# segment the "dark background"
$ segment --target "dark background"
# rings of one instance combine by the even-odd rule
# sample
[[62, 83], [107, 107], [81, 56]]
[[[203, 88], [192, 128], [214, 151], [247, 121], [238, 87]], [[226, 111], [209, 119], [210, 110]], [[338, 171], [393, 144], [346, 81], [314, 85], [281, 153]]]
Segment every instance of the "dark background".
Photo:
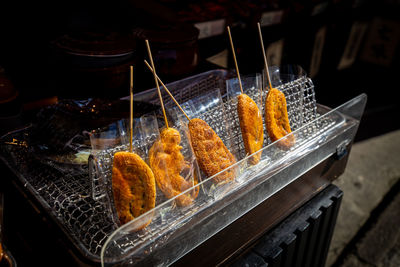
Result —
[[[257, 33], [256, 23], [262, 20], [262, 15], [269, 12], [282, 11], [280, 19], [262, 27], [265, 47], [278, 40], [283, 40], [281, 64], [298, 64], [310, 73], [314, 50], [319, 46], [322, 52], [316, 74], [312, 73], [318, 103], [335, 107], [362, 93], [368, 94], [367, 108], [356, 140], [360, 140], [399, 128], [399, 106], [397, 98], [399, 61], [398, 56], [400, 4], [396, 1], [355, 0], [351, 1], [332, 0], [326, 1], [275, 0], [219, 1], [198, 0], [186, 1], [159, 0], [143, 1], [126, 1], [120, 0], [111, 2], [93, 1], [1, 1], [1, 17], [0, 65], [3, 69], [2, 77], [8, 80], [19, 95], [17, 99], [1, 104], [0, 110], [4, 118], [20, 113], [29, 103], [55, 96], [59, 99], [98, 97], [117, 98], [128, 94], [128, 65], [133, 64], [135, 68], [135, 92], [154, 87], [154, 81], [142, 62], [147, 56], [142, 39], [131, 35], [132, 29], [151, 30], [150, 41], [162, 43], [160, 47], [154, 46], [153, 51], [158, 71], [165, 83], [212, 69], [221, 67], [210, 63], [207, 58], [227, 49], [228, 53], [228, 68], [234, 69], [228, 38], [225, 27], [223, 33], [205, 38], [191, 40], [187, 30], [197, 23], [222, 19], [231, 27], [241, 73], [260, 72], [263, 67], [262, 55]], [[130, 58], [115, 63], [84, 63], [84, 71], [78, 75], [70, 69], [77, 67], [54, 51], [54, 41], [66, 34], [77, 36], [87, 32], [99, 34], [117, 33], [118, 37], [114, 40], [121, 52], [131, 46]], [[168, 64], [164, 70], [160, 65], [163, 58], [158, 47], [174, 54], [183, 51], [183, 57], [191, 55], [190, 47], [198, 49], [197, 65], [189, 67], [182, 58]], [[354, 57], [354, 62], [345, 68], [338, 69], [339, 62], [345, 53], [345, 48], [349, 41], [351, 53]], [[351, 30], [354, 23], [362, 23], [366, 29], [363, 35], [358, 32], [352, 35]], [[359, 48], [350, 41], [358, 33], [361, 41]], [[325, 29], [325, 35], [316, 42], [316, 35], [321, 29]], [[104, 82], [105, 72], [112, 78]], [[91, 53], [87, 46], [85, 52]], [[39, 108], [41, 104], [32, 106]]]

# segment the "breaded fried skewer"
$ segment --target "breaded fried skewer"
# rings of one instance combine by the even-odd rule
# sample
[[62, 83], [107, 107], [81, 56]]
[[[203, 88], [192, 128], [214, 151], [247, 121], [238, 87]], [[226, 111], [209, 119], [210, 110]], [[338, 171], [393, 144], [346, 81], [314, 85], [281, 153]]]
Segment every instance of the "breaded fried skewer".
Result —
[[[179, 145], [181, 141], [181, 137], [178, 131], [171, 127], [170, 128], [166, 128], [161, 132], [160, 137], [152, 146], [149, 152], [149, 161], [155, 175], [158, 186], [166, 197], [169, 198], [175, 197], [198, 183], [197, 177], [193, 170], [193, 183], [186, 180], [180, 175], [183, 170], [190, 170], [190, 166], [185, 160], [181, 152], [182, 146]], [[185, 206], [190, 205], [197, 196], [200, 188], [197, 185], [194, 189], [187, 193], [177, 197], [176, 202], [178, 206]]]
[[[153, 172], [140, 156], [135, 153], [129, 152], [121, 151], [114, 154], [112, 173], [112, 184], [115, 207], [121, 224], [124, 224], [130, 221], [155, 207], [156, 192]], [[143, 228], [151, 222], [151, 216], [147, 221], [147, 222], [140, 226], [138, 230]]]
[[[143, 160], [140, 156], [132, 152], [133, 122], [133, 68], [131, 65], [130, 70], [130, 141], [129, 152], [121, 151], [114, 154], [112, 173], [112, 185], [114, 204], [121, 224], [124, 224], [130, 221], [155, 207], [156, 192], [155, 183], [155, 179], [152, 171], [148, 165]], [[151, 222], [152, 216], [151, 214], [149, 218], [145, 218], [145, 222], [136, 228], [138, 230], [147, 226]]]
[[[250, 155], [258, 151], [262, 148], [264, 140], [264, 133], [263, 126], [262, 117], [261, 113], [254, 100], [250, 98], [247, 94], [244, 94], [243, 90], [238, 66], [234, 47], [229, 26], [227, 28], [231, 46], [237, 74], [239, 85], [241, 90], [241, 94], [238, 97], [237, 109], [241, 131], [246, 153]], [[261, 151], [252, 156], [249, 161], [253, 165], [257, 164], [260, 160], [261, 156]]]
[[[189, 122], [188, 126], [189, 130], [192, 147], [201, 170], [209, 177], [218, 173], [236, 163], [236, 159], [227, 148], [220, 138], [206, 122], [198, 118], [190, 119], [188, 115], [184, 111], [168, 89], [158, 76], [157, 77], [159, 82], [188, 120]], [[230, 169], [213, 178], [216, 183], [232, 181], [235, 177], [234, 169]], [[152, 71], [152, 67], [145, 61], [148, 68]]]
[[[286, 99], [283, 93], [277, 89], [272, 87], [268, 66], [267, 59], [265, 53], [260, 23], [257, 23], [261, 46], [262, 48], [264, 63], [270, 90], [268, 92], [265, 103], [265, 119], [267, 132], [272, 142], [280, 139], [290, 133], [291, 133], [291, 130], [289, 121], [288, 116]], [[280, 144], [287, 148], [288, 148], [294, 143], [295, 139], [292, 134], [291, 136], [280, 142]]]
[[185, 160], [181, 152], [182, 146], [180, 146], [181, 138], [179, 131], [171, 127], [169, 127], [156, 73], [150, 47], [148, 40], [146, 40], [146, 44], [150, 61], [152, 66], [151, 70], [153, 74], [155, 81], [163, 113], [166, 126], [160, 133], [160, 137], [152, 146], [149, 152], [149, 162], [155, 176], [157, 185], [167, 198], [172, 198], [178, 195], [181, 195], [175, 199], [178, 206], [185, 206], [190, 205], [197, 196], [200, 188], [198, 186], [183, 195], [180, 194], [198, 183], [197, 177], [193, 172], [193, 182], [187, 181], [180, 174], [185, 170], [190, 169], [189, 165]]

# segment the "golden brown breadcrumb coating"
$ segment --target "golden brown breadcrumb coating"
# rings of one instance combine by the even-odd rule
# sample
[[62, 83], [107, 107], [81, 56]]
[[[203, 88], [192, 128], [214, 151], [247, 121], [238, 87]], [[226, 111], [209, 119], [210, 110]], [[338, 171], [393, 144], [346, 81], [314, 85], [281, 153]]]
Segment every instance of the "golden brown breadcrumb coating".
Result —
[[[276, 141], [290, 133], [291, 133], [291, 130], [288, 117], [286, 99], [283, 93], [276, 88], [272, 88], [268, 93], [266, 100], [265, 109], [266, 128], [269, 136], [272, 142]], [[288, 138], [282, 140], [279, 144], [286, 148], [288, 148], [293, 145], [295, 140], [293, 135]]]
[[[248, 154], [252, 154], [256, 152], [262, 148], [264, 140], [263, 124], [261, 112], [259, 110], [256, 103], [246, 94], [239, 94], [238, 99], [237, 109], [241, 131], [246, 153]], [[250, 163], [254, 165], [258, 163], [261, 157], [261, 151], [250, 158]]]
[[[139, 155], [129, 152], [116, 152], [114, 156], [112, 172], [112, 185], [115, 207], [117, 211], [121, 225], [124, 224], [146, 212], [154, 208], [155, 204], [156, 196], [155, 179], [152, 171]], [[138, 228], [141, 229], [147, 226], [151, 222], [151, 218]]]
[[[200, 119], [196, 118], [189, 121], [189, 125], [188, 125], [193, 149], [200, 167], [207, 176], [209, 177], [236, 163], [236, 159], [226, 147], [220, 138], [206, 122]], [[232, 168], [213, 178], [216, 183], [232, 181], [235, 177], [235, 169]]]
[[[157, 185], [167, 198], [171, 198], [176, 196], [188, 189], [197, 184], [197, 176], [193, 177], [193, 182], [186, 181], [180, 174], [185, 169], [190, 169], [190, 167], [185, 160], [181, 152], [182, 147], [179, 145], [181, 141], [181, 137], [178, 131], [173, 128], [166, 128], [161, 131], [160, 137], [161, 138], [154, 143], [149, 152], [149, 157], [150, 165], [154, 173]], [[176, 202], [178, 206], [185, 206], [190, 205], [197, 196], [199, 191], [198, 185], [192, 190], [176, 198]]]

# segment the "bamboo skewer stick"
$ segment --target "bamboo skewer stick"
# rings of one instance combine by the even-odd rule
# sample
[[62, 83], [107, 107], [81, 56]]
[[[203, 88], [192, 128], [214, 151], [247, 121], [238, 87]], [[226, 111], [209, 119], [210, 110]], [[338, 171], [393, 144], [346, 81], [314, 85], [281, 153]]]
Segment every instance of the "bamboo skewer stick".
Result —
[[259, 35], [262, 49], [264, 62], [266, 72], [269, 85], [270, 89], [272, 89], [272, 86], [270, 78], [268, 66], [267, 59], [265, 52], [263, 40], [261, 29], [260, 23], [257, 23]]
[[228, 33], [232, 50], [232, 52], [236, 69], [238, 79], [240, 88], [242, 94], [244, 93], [243, 91], [240, 75], [238, 67], [238, 65], [237, 61], [234, 47], [231, 35], [230, 27], [228, 25], [227, 27]]
[[169, 128], [168, 122], [166, 114], [162, 97], [161, 92], [160, 90], [158, 81], [157, 76], [155, 69], [153, 60], [150, 47], [148, 40], [145, 40], [148, 52], [148, 53], [150, 60], [155, 81], [158, 92], [159, 98], [161, 105], [163, 113], [165, 124], [167, 129], [168, 128]]
[[130, 66], [130, 138], [129, 142], [130, 146], [129, 145], [129, 150], [132, 154], [132, 148], [133, 130], [133, 66]]
[[[189, 117], [177, 101], [169, 90], [166, 86], [157, 75], [156, 76], [158, 80], [165, 90], [169, 95], [177, 106], [182, 112], [189, 121], [192, 120]], [[150, 70], [151, 71], [153, 71], [152, 67], [149, 64], [145, 59], [144, 61], [146, 65]]]

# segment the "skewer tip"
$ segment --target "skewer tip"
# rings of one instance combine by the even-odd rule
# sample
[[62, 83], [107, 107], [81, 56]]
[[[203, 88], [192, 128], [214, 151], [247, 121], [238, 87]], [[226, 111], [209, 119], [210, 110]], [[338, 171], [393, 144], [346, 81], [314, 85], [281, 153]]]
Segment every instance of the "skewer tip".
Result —
[[265, 51], [263, 40], [261, 29], [260, 23], [258, 21], [257, 26], [258, 24], [258, 29], [260, 41], [261, 46], [263, 55], [265, 71], [267, 76], [268, 83], [270, 88], [272, 88], [271, 80], [270, 78], [268, 65], [267, 58]]
[[133, 148], [132, 142], [133, 136], [133, 66], [130, 66], [130, 133], [129, 146], [129, 150], [132, 154]]
[[[172, 94], [166, 86], [157, 75], [158, 82], [159, 81], [165, 90], [169, 95], [174, 102], [188, 120], [191, 121], [191, 120], [184, 110], [183, 109], [179, 104]], [[150, 71], [153, 71], [152, 67], [149, 64], [145, 59], [144, 61], [145, 65], [149, 68]]]
[[239, 70], [234, 47], [232, 38], [229, 26], [227, 26], [229, 38], [231, 46], [232, 52], [232, 53], [234, 60], [236, 70], [238, 79], [241, 92], [242, 95], [244, 92], [242, 86]]
[[165, 109], [161, 93], [158, 82], [157, 76], [151, 51], [149, 43], [150, 42], [146, 39], [145, 41], [146, 43], [148, 54], [151, 64], [154, 78], [158, 93], [161, 106], [165, 123], [166, 128], [169, 128], [169, 126]]

